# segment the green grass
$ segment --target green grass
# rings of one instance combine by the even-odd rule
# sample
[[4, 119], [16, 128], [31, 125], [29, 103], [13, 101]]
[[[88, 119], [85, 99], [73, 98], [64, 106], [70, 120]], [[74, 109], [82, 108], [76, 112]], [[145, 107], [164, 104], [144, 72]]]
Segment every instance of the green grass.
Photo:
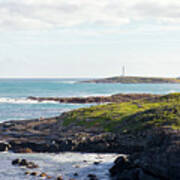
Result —
[[103, 105], [94, 106], [87, 108], [83, 108], [69, 112], [68, 112], [64, 118], [64, 125], [66, 126], [72, 123], [83, 126], [88, 127], [96, 126], [102, 128], [106, 131], [126, 132], [142, 130], [147, 128], [156, 127], [164, 127], [162, 126], [170, 127], [174, 129], [180, 129], [180, 93], [175, 93], [159, 97], [153, 98], [145, 100], [126, 102], [127, 103], [115, 103]]
[[166, 78], [150, 77], [144, 77], [128, 76], [116, 76], [118, 77], [113, 77], [107, 78], [87, 81], [88, 82], [95, 82], [99, 83], [97, 82], [112, 83], [180, 83], [180, 79], [176, 78]]

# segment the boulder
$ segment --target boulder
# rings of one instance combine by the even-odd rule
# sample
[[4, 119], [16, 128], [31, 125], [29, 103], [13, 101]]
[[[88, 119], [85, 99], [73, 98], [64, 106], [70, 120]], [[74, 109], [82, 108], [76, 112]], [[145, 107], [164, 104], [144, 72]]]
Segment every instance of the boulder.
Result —
[[119, 174], [124, 173], [122, 172], [126, 170], [129, 169], [127, 170], [134, 168], [134, 165], [132, 164], [131, 163], [128, 159], [128, 158], [124, 156], [121, 156], [119, 157], [114, 161], [114, 165], [109, 171], [112, 177], [114, 176], [118, 176], [116, 175]]
[[0, 141], [0, 152], [8, 151], [9, 149], [10, 147], [11, 149], [11, 146], [8, 142], [4, 141]]
[[88, 176], [89, 180], [98, 180], [97, 176], [94, 174], [88, 174]]
[[33, 162], [29, 161], [28, 161], [25, 159], [16, 159], [12, 161], [12, 165], [25, 166], [27, 168], [32, 169], [40, 167], [39, 166]]
[[61, 176], [59, 176], [55, 179], [58, 180], [63, 180], [63, 177]]
[[21, 161], [21, 159], [16, 159], [12, 161], [12, 165], [19, 165]]
[[31, 174], [28, 170], [27, 172], [26, 170], [25, 175], [30, 175]]
[[49, 176], [45, 173], [43, 172], [38, 176], [43, 177], [47, 177]]
[[33, 172], [29, 175], [34, 176], [38, 176], [38, 172]]
[[19, 164], [19, 166], [28, 166], [28, 161], [26, 159], [22, 159]]

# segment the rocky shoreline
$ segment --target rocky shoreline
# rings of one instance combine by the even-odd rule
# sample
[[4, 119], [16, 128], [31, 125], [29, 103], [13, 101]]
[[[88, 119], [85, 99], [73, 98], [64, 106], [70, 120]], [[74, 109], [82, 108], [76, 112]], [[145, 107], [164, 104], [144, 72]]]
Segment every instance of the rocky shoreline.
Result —
[[82, 104], [89, 103], [101, 103], [118, 102], [127, 102], [133, 100], [138, 100], [148, 98], [159, 97], [159, 95], [147, 94], [114, 94], [116, 95], [106, 96], [100, 96], [82, 97], [66, 97], [68, 98], [60, 97], [35, 97], [31, 96], [26, 99], [30, 100], [34, 100], [39, 102], [48, 101], [52, 101], [60, 103], [78, 103]]
[[156, 129], [148, 131], [140, 132], [136, 134], [122, 134], [108, 133], [95, 128], [87, 129], [79, 127], [73, 127], [73, 125], [66, 127], [60, 126], [61, 122], [60, 117], [41, 120], [19, 121], [17, 122], [13, 121], [0, 124], [0, 128], [1, 132], [0, 137], [1, 140], [0, 145], [0, 150], [5, 151], [10, 150], [16, 153], [31, 153], [35, 152], [52, 153], [65, 152], [69, 151], [74, 152], [79, 152], [114, 153], [129, 154], [128, 166], [127, 167], [119, 163], [115, 163], [114, 167], [110, 171], [112, 178], [120, 180], [129, 177], [130, 180], [136, 180], [136, 172], [142, 175], [137, 179], [142, 180], [144, 179], [141, 177], [151, 177], [152, 180], [159, 180], [163, 179], [178, 180], [180, 176], [179, 170], [180, 166], [179, 162], [180, 158], [180, 132], [168, 129]]
[[[78, 116], [86, 117], [85, 115], [90, 112], [92, 113], [92, 118], [94, 118], [94, 112], [99, 113], [98, 108], [102, 109], [107, 107], [113, 110], [112, 107], [116, 108], [117, 104], [99, 106], [79, 111], [75, 111], [68, 113], [63, 113], [62, 115], [52, 118], [43, 118], [31, 120], [5, 122], [0, 124], [0, 151], [12, 151], [16, 153], [31, 153], [35, 152], [39, 153], [78, 152], [112, 153], [128, 154], [127, 159], [121, 158], [117, 159], [114, 165], [110, 170], [111, 175], [114, 180], [122, 180], [126, 179], [131, 180], [180, 180], [180, 130], [167, 126], [170, 123], [168, 119], [160, 126], [149, 126], [149, 128], [138, 129], [138, 131], [133, 130], [133, 126], [139, 123], [152, 122], [153, 118], [158, 119], [171, 118], [171, 121], [175, 121], [179, 116], [179, 105], [175, 103], [180, 98], [180, 94], [174, 94], [161, 97], [154, 97], [138, 103], [135, 101], [125, 105], [129, 108], [135, 108], [138, 110], [146, 106], [148, 107], [153, 104], [153, 108], [157, 106], [157, 102], [162, 102], [166, 105], [161, 109], [151, 109], [142, 111], [142, 110], [126, 119], [123, 123], [119, 124], [116, 131], [108, 132], [104, 129], [102, 125], [98, 125], [99, 121], [96, 122], [96, 125], [88, 126], [82, 124], [81, 119], [72, 120], [71, 118], [78, 113]], [[126, 123], [129, 123], [127, 127], [132, 126], [132, 131], [119, 131], [119, 129], [126, 126]], [[98, 115], [95, 119], [84, 119], [83, 122], [90, 123], [97, 120]], [[70, 117], [70, 123], [65, 123], [65, 121], [69, 121], [68, 117]], [[107, 121], [105, 118], [103, 124]], [[116, 117], [112, 114], [113, 118]], [[133, 120], [131, 125], [131, 119]], [[170, 113], [172, 117], [169, 116]]]
[[[105, 132], [101, 129], [97, 128], [87, 128], [70, 125], [68, 126], [63, 126], [63, 116], [53, 118], [43, 119], [30, 120], [20, 121], [11, 121], [0, 124], [0, 132], [1, 130], [0, 138], [1, 142], [0, 143], [0, 150], [4, 151], [5, 150], [10, 150], [17, 153], [46, 152], [51, 152], [55, 153], [60, 152], [65, 152], [69, 151], [74, 152], [105, 152], [110, 153], [114, 152], [118, 153], [118, 148], [121, 149], [119, 152], [128, 153], [133, 152], [135, 147], [127, 149], [127, 148], [126, 145], [120, 145], [123, 146], [120, 148], [119, 139], [116, 134], [109, 132]], [[141, 149], [141, 144], [135, 148], [137, 149]], [[127, 146], [131, 146], [128, 142]], [[125, 146], [124, 151], [122, 147]], [[122, 140], [125, 138], [123, 136]]]

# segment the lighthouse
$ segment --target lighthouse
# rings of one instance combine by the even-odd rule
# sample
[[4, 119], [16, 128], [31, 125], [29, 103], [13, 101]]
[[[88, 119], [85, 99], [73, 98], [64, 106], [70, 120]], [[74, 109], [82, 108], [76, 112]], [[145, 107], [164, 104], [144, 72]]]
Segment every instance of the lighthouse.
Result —
[[125, 66], [122, 66], [122, 75], [120, 76], [124, 77], [125, 75]]

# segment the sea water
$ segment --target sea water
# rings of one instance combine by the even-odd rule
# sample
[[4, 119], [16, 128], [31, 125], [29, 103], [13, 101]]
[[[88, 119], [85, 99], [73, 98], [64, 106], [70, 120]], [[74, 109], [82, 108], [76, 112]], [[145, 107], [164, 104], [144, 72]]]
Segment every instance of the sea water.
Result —
[[35, 119], [33, 118], [47, 117], [58, 116], [63, 112], [78, 108], [83, 107], [91, 106], [93, 104], [62, 104], [55, 102], [39, 102], [30, 100], [26, 100], [28, 96], [46, 97], [79, 97], [96, 96], [103, 95], [105, 96], [120, 93], [146, 93], [161, 94], [165, 94], [173, 92], [180, 92], [180, 84], [117, 84], [96, 84], [80, 83], [78, 82], [84, 79], [0, 79], [0, 122], [10, 120]]
[[[80, 153], [70, 153], [48, 154], [24, 154], [4, 153], [0, 153], [0, 180], [20, 180], [24, 179], [29, 180], [40, 180], [40, 177], [33, 177], [29, 175], [25, 175], [25, 171], [34, 172], [34, 171], [39, 174], [43, 172], [51, 176], [53, 180], [55, 180], [57, 176], [62, 176], [66, 180], [73, 178], [77, 180], [88, 180], [88, 174], [95, 174], [99, 180], [109, 180], [109, 173], [108, 169], [112, 167], [114, 159], [120, 156], [116, 154], [112, 154]], [[25, 168], [21, 168], [18, 166], [12, 166], [11, 161], [17, 158], [24, 158], [35, 163], [39, 165], [39, 168], [31, 170]], [[95, 166], [94, 162], [99, 162], [99, 164]], [[73, 176], [76, 172], [79, 176]]]
[[[120, 93], [141, 93], [164, 94], [175, 92], [180, 92], [180, 84], [97, 84], [79, 83], [79, 81], [84, 79], [0, 79], [0, 123], [8, 120], [12, 120], [33, 119], [43, 117], [51, 117], [60, 115], [63, 112], [82, 107], [87, 107], [95, 104], [63, 104], [51, 101], [52, 102], [39, 102], [26, 99], [29, 96], [46, 97], [82, 97], [103, 95], [105, 96]], [[69, 180], [69, 178], [74, 178], [78, 180], [86, 180], [88, 174], [96, 174], [99, 180], [110, 180], [108, 170], [113, 164], [114, 159], [119, 155], [115, 154], [104, 154], [70, 153], [48, 154], [24, 154], [4, 153], [0, 153], [0, 180], [20, 180], [25, 179], [29, 180], [40, 179], [33, 177], [24, 175], [26, 169], [16, 167], [11, 165], [11, 161], [16, 158], [26, 158], [27, 160], [31, 160], [38, 164], [41, 167], [36, 171], [41, 172], [45, 172], [54, 177], [59, 175], [63, 176], [65, 180]], [[73, 173], [78, 173], [79, 177], [73, 177]], [[93, 164], [95, 161], [102, 162], [98, 165]]]

